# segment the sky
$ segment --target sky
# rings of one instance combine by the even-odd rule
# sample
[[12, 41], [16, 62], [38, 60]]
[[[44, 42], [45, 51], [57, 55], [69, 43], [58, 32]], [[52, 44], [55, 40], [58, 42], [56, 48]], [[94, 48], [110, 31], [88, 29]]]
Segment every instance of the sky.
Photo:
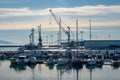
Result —
[[[67, 29], [66, 25], [70, 26], [71, 30], [75, 31], [76, 21], [77, 18], [79, 22], [79, 31], [84, 31], [85, 39], [87, 39], [89, 38], [88, 34], [89, 30], [89, 19], [91, 19], [92, 31], [93, 34], [92, 37], [97, 39], [98, 37], [102, 39], [108, 38], [108, 35], [111, 35], [111, 38], [114, 39], [120, 39], [120, 36], [118, 35], [120, 31], [120, 0], [0, 0], [0, 32], [8, 33], [8, 34], [13, 30], [29, 30], [32, 28], [38, 29], [37, 28], [37, 26], [41, 24], [43, 26], [41, 26], [43, 30], [51, 30], [51, 32], [57, 30], [58, 28], [58, 26], [49, 11], [51, 9], [56, 16], [59, 21], [60, 16], [63, 24], [61, 25], [66, 29]], [[4, 38], [4, 36], [2, 33], [0, 37], [0, 40], [10, 40], [14, 41], [15, 37], [12, 38], [14, 39], [6, 38]], [[44, 36], [50, 33], [42, 33]], [[28, 36], [28, 35], [29, 34], [25, 35]]]

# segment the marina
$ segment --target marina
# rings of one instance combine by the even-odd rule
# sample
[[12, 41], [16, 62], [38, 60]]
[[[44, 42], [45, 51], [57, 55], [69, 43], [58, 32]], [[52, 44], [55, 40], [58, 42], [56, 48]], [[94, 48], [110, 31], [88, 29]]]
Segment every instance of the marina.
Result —
[[[91, 33], [90, 34], [90, 40], [84, 41], [81, 40], [80, 42], [78, 39], [79, 35], [78, 34], [78, 20], [76, 20], [76, 41], [72, 42], [70, 42], [70, 28], [68, 28], [67, 34], [68, 38], [67, 42], [61, 42], [61, 34], [62, 26], [59, 24], [58, 24], [60, 28], [59, 27], [59, 32], [57, 45], [45, 45], [42, 43], [41, 28], [41, 23], [38, 27], [38, 36], [39, 34], [38, 40], [38, 44], [35, 44], [34, 41], [34, 28], [31, 29], [31, 32], [29, 36], [29, 44], [21, 45], [1, 45], [0, 48], [0, 69], [3, 70], [1, 69], [5, 66], [4, 70], [5, 69], [7, 69], [8, 72], [3, 71], [4, 73], [4, 75], [9, 72], [11, 75], [6, 76], [8, 77], [2, 76], [0, 75], [1, 78], [0, 79], [7, 80], [12, 80], [13, 78], [17, 80], [40, 80], [38, 79], [45, 80], [68, 80], [66, 79], [75, 80], [94, 80], [98, 79], [99, 80], [104, 79], [108, 79], [108, 78], [107, 75], [112, 75], [115, 79], [119, 79], [119, 76], [116, 77], [116, 76], [119, 71], [120, 63], [120, 52], [119, 40], [115, 41], [116, 40], [91, 40]], [[117, 71], [113, 73], [109, 73], [108, 69], [109, 70], [112, 72], [115, 70], [117, 70]], [[55, 16], [51, 9], [50, 11], [55, 19]], [[99, 72], [104, 73], [104, 75], [100, 75]], [[46, 75], [47, 72], [50, 75]], [[93, 74], [97, 76], [93, 77]], [[113, 78], [111, 78], [108, 80], [112, 80]], [[90, 19], [90, 23], [91, 25], [91, 21]], [[37, 71], [39, 68], [39, 72]], [[60, 22], [55, 21], [58, 23]], [[24, 74], [29, 73], [26, 75]], [[99, 79], [97, 78], [98, 76], [99, 78]], [[117, 74], [115, 75], [112, 74]], [[91, 28], [90, 31], [91, 32]]]
[[120, 29], [120, 1], [110, 0], [34, 0], [0, 0], [0, 80], [120, 80], [120, 35], [119, 37]]
[[81, 65], [100, 65], [98, 64], [103, 65], [112, 65], [116, 62], [119, 67], [120, 61], [120, 51], [118, 50], [95, 50], [81, 49], [75, 50], [77, 49], [54, 49], [46, 48], [48, 49], [34, 50], [25, 50], [9, 51], [1, 51], [0, 54], [0, 60], [2, 61], [7, 60], [11, 61], [11, 64], [19, 64], [19, 63], [19, 59], [21, 63], [20, 64], [25, 64], [23, 65], [31, 64], [29, 65], [33, 64], [37, 64], [41, 63], [44, 64], [48, 63], [50, 65], [54, 64], [61, 65], [74, 65], [72, 64], [76, 65], [80, 64]]

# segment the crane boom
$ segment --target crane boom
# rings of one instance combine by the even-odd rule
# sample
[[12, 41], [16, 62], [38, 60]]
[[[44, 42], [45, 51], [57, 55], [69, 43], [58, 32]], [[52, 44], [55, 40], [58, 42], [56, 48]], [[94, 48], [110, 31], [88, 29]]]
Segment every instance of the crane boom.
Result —
[[59, 22], [59, 20], [58, 20], [56, 16], [52, 11], [53, 10], [49, 10], [57, 24], [60, 26], [61, 26], [62, 31], [68, 36], [68, 44], [70, 41], [70, 27], [68, 26], [67, 25], [68, 31], [65, 30], [60, 23], [61, 21], [61, 17]]
[[52, 11], [53, 10], [49, 10], [57, 24], [59, 25], [59, 22], [56, 16]]

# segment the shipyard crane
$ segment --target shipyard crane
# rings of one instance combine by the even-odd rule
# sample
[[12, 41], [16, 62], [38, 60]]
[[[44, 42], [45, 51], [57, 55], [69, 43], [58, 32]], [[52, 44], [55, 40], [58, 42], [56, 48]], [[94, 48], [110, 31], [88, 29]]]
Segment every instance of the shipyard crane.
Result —
[[42, 46], [42, 42], [41, 33], [41, 23], [38, 27], [38, 31], [39, 37], [38, 42], [39, 40], [38, 47], [39, 48], [43, 47]]
[[29, 36], [30, 40], [30, 44], [33, 45], [34, 45], [34, 28], [31, 29], [31, 34]]
[[[61, 17], [59, 22], [59, 20], [58, 20], [56, 16], [52, 11], [53, 10], [49, 10], [57, 24], [59, 25], [60, 29], [62, 29], [63, 32], [67, 35], [68, 39], [68, 45], [70, 41], [70, 27], [65, 24], [67, 26], [68, 30], [66, 30], [62, 27], [61, 22]], [[60, 31], [61, 33], [61, 30]], [[61, 38], [61, 35], [60, 36]]]
[[29, 36], [30, 44], [32, 44], [32, 40], [31, 39], [32, 35], [30, 34]]

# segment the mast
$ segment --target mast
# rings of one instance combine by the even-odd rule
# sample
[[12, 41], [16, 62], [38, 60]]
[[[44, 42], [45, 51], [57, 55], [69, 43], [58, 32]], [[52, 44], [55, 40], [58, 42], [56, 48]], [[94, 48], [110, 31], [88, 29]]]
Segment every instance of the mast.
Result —
[[90, 23], [90, 41], [92, 36], [91, 33], [91, 17], [89, 21]]
[[77, 57], [78, 55], [78, 20], [76, 20], [76, 40], [77, 52]]
[[38, 48], [41, 48], [42, 47], [42, 43], [41, 32], [41, 23], [38, 27], [39, 39], [38, 38], [39, 43], [38, 44]]
[[33, 46], [34, 44], [34, 28], [32, 28], [31, 31], [31, 42]]
[[68, 27], [68, 46], [70, 42], [70, 27]]

